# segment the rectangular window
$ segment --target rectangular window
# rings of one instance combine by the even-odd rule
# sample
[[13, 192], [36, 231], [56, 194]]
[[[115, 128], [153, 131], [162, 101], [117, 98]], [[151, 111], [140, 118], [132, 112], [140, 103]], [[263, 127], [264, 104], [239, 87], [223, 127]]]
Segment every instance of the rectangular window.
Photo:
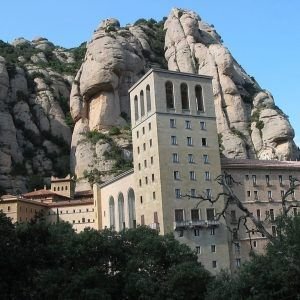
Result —
[[141, 225], [145, 225], [145, 220], [144, 215], [141, 215]]
[[211, 227], [210, 233], [211, 235], [215, 235], [215, 227]]
[[7, 210], [10, 211], [10, 207], [9, 205]]
[[191, 129], [191, 121], [187, 120], [185, 120], [185, 128], [187, 129]]
[[194, 221], [199, 221], [200, 219], [199, 213], [199, 209], [192, 209], [191, 212], [191, 220]]
[[159, 223], [158, 220], [158, 213], [156, 212], [154, 212], [154, 219], [153, 217], [154, 223]]
[[196, 190], [195, 189], [191, 189], [191, 197], [196, 197]]
[[242, 259], [238, 258], [236, 260], [236, 266], [238, 269], [241, 265], [241, 260]]
[[187, 137], [187, 144], [188, 146], [192, 146], [193, 144], [192, 137]]
[[139, 155], [140, 153], [140, 147], [137, 147], [137, 151]]
[[274, 209], [270, 209], [270, 214], [269, 212], [270, 219], [271, 221], [275, 221]]
[[153, 156], [151, 156], [150, 160], [151, 162], [151, 166], [153, 163]]
[[257, 241], [253, 241], [253, 247], [256, 248], [257, 248]]
[[174, 171], [173, 174], [174, 180], [180, 180], [180, 176], [179, 171]]
[[272, 191], [268, 191], [267, 193], [268, 195], [268, 199], [271, 200], [272, 200]]
[[252, 175], [252, 178], [253, 186], [256, 186], [257, 182], [256, 179], [256, 175]]
[[210, 181], [211, 180], [210, 173], [209, 171], [205, 171], [205, 179], [206, 181]]
[[276, 226], [273, 225], [272, 228], [272, 234], [275, 238], [277, 235], [277, 233]]
[[201, 254], [201, 246], [196, 246], [196, 252], [197, 254]]
[[216, 252], [216, 245], [211, 245], [211, 252], [214, 253]]
[[145, 183], [148, 184], [148, 177], [145, 177]]
[[296, 206], [295, 208], [294, 206], [293, 211], [294, 216], [298, 216], [298, 210]]
[[157, 199], [156, 198], [156, 194], [154, 190], [153, 195], [153, 200]]
[[153, 173], [151, 177], [152, 178], [152, 182], [154, 182], [155, 178], [155, 175]]
[[279, 184], [282, 185], [283, 183], [283, 176], [281, 175], [279, 175]]
[[141, 165], [142, 164], [138, 163], [138, 169], [141, 170]]
[[270, 184], [270, 176], [269, 175], [265, 175], [266, 183], [268, 187]]
[[173, 163], [178, 163], [179, 162], [179, 158], [178, 153], [172, 153], [172, 159]]
[[209, 163], [208, 156], [207, 154], [204, 154], [203, 157], [204, 164], [208, 164]]
[[215, 261], [212, 261], [212, 268], [217, 268], [217, 261], [213, 260]]
[[260, 221], [261, 219], [261, 214], [260, 209], [257, 209], [257, 220]]
[[176, 128], [176, 120], [174, 119], [170, 119], [170, 127], [172, 128]]
[[179, 189], [175, 189], [175, 194], [176, 198], [181, 198], [181, 190]]
[[173, 145], [177, 145], [177, 137], [175, 136], [171, 136], [171, 144]]
[[82, 223], [85, 223], [85, 218], [82, 218]]
[[191, 171], [189, 172], [190, 180], [196, 180], [196, 175], [195, 171]]
[[201, 140], [202, 142], [202, 146], [205, 146], [206, 148], [207, 144], [207, 139], [206, 138], [202, 138]]
[[194, 163], [194, 161], [193, 154], [188, 154], [188, 163]]
[[258, 191], [254, 191], [254, 199], [257, 200], [258, 200]]
[[140, 196], [140, 201], [141, 205], [143, 202], [143, 198], [144, 197]]
[[139, 138], [139, 131], [137, 131], [136, 134], [137, 138]]
[[142, 133], [145, 134], [145, 129], [146, 128], [142, 127]]
[[207, 199], [211, 199], [212, 195], [211, 189], [206, 189], [206, 197]]
[[285, 193], [285, 191], [283, 190], [281, 190], [281, 197], [284, 197]]
[[200, 121], [200, 129], [202, 130], [206, 130], [206, 122], [202, 121]]
[[184, 213], [183, 209], [175, 209], [175, 221], [178, 222], [183, 222], [184, 220]]
[[152, 147], [152, 139], [150, 139], [149, 142], [150, 147]]
[[248, 181], [249, 179], [249, 175], [245, 175], [245, 180]]
[[146, 149], [146, 145], [147, 144], [143, 143], [143, 148], [144, 152]]
[[194, 229], [194, 236], [200, 236], [200, 229]]
[[151, 130], [151, 123], [148, 123], [148, 128], [150, 132]]
[[147, 168], [147, 160], [144, 160], [144, 167]]
[[215, 219], [215, 212], [214, 208], [207, 208], [206, 210], [207, 220], [211, 221]]

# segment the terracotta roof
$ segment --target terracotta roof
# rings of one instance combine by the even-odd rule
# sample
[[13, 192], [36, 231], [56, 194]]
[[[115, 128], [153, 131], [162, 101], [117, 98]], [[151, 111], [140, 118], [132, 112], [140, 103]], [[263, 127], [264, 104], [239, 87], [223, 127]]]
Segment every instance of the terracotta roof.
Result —
[[239, 168], [260, 169], [268, 169], [266, 168], [275, 169], [299, 169], [300, 171], [300, 162], [298, 161], [289, 161], [269, 160], [265, 160], [243, 159], [235, 159], [221, 158], [221, 168], [236, 168], [241, 169]]
[[86, 199], [84, 200], [77, 200], [61, 201], [48, 203], [44, 203], [46, 206], [51, 207], [71, 206], [81, 205], [85, 205], [89, 204], [93, 205], [94, 203], [94, 201], [90, 199]]
[[52, 190], [39, 189], [41, 190], [38, 190], [23, 194], [23, 197], [27, 198], [38, 197], [45, 197], [50, 196], [54, 197], [54, 196], [62, 198], [68, 198], [68, 197], [60, 195], [51, 191]]

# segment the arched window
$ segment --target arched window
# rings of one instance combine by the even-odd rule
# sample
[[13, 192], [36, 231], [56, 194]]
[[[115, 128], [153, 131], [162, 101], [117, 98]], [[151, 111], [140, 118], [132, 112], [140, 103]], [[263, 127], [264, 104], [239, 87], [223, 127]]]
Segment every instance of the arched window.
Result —
[[57, 191], [60, 191], [60, 187], [57, 187]]
[[145, 110], [144, 101], [144, 93], [142, 90], [140, 93], [140, 102], [141, 116], [142, 118], [145, 114]]
[[136, 221], [135, 204], [135, 196], [134, 192], [132, 188], [130, 188], [128, 192], [128, 203], [129, 221], [129, 228], [135, 228], [136, 226]]
[[181, 93], [181, 99], [182, 109], [189, 109], [189, 105], [188, 92], [188, 87], [186, 83], [182, 83], [180, 87]]
[[165, 86], [166, 94], [166, 98], [167, 108], [169, 109], [173, 109], [174, 107], [174, 99], [173, 90], [173, 86], [172, 82], [168, 81], [169, 82], [166, 82]]
[[147, 108], [147, 112], [151, 111], [151, 98], [150, 91], [150, 87], [148, 84], [146, 87], [146, 94]]
[[54, 187], [54, 191], [56, 191], [56, 187]]
[[115, 209], [114, 198], [111, 196], [109, 199], [109, 211], [110, 223], [110, 227], [111, 229], [115, 229]]
[[136, 122], [139, 118], [138, 113], [138, 100], [137, 96], [134, 97], [134, 101], [135, 115], [135, 120]]
[[200, 85], [196, 85], [195, 88], [195, 92], [196, 100], [197, 110], [200, 111], [204, 111], [203, 99], [202, 92], [202, 87]]
[[118, 205], [119, 221], [119, 231], [121, 231], [121, 230], [125, 229], [125, 224], [124, 207], [124, 197], [122, 193], [120, 193], [118, 197]]
[[63, 185], [61, 188], [61, 191], [65, 190], [64, 189]]

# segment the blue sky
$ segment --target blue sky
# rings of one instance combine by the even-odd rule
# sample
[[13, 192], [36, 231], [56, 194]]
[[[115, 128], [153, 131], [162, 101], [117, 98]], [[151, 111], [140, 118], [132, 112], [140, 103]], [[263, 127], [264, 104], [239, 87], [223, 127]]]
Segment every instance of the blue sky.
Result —
[[290, 121], [296, 132], [296, 143], [300, 146], [300, 122], [298, 122], [300, 115], [300, 61], [299, 57], [300, 49], [300, 16], [300, 0], [159, 0], [146, 1], [128, 0], [103, 1], [99, 0], [54, 0], [50, 1], [32, 0], [11, 0], [1, 2], [0, 39], [10, 42], [15, 38], [22, 36], [30, 40], [38, 36], [44, 36], [54, 43], [68, 48], [76, 46], [85, 41], [90, 39], [91, 35], [102, 19], [113, 17], [118, 18], [122, 26], [131, 23], [140, 18], [152, 18], [159, 20], [168, 15], [172, 7], [179, 7], [196, 11], [208, 24], [214, 24], [216, 29], [233, 55], [249, 74], [255, 77], [261, 87], [271, 91], [275, 99], [276, 104], [290, 117]]

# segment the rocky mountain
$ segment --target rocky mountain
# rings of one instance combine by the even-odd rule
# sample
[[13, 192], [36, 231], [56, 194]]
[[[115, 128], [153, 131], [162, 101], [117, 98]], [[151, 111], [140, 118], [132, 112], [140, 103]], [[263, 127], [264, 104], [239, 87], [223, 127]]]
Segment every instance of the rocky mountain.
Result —
[[69, 125], [72, 125], [72, 120], [69, 114], [69, 98], [71, 85], [73, 81], [74, 75], [81, 63], [81, 48], [68, 50], [55, 46], [45, 38], [37, 38], [30, 42], [20, 37], [10, 44], [0, 41], [0, 191], [4, 192], [17, 193], [32, 189], [35, 187], [44, 185], [43, 178], [53, 175], [64, 176], [69, 173], [69, 156], [72, 131]]
[[[161, 21], [139, 19], [135, 24], [121, 27], [117, 19], [109, 19], [102, 21], [87, 44], [75, 49], [67, 49], [56, 47], [43, 37], [30, 42], [19, 38], [10, 45], [5, 43], [0, 44], [0, 148], [0, 188], [14, 192], [32, 187], [36, 176], [63, 175], [68, 172], [68, 156], [71, 142], [70, 168], [83, 189], [89, 187], [88, 182], [101, 182], [131, 167], [131, 140], [129, 122], [129, 99], [127, 91], [149, 68], [154, 67], [213, 76], [213, 87], [221, 154], [231, 158], [253, 158], [266, 159], [270, 158], [285, 160], [298, 158], [298, 150], [293, 141], [294, 133], [286, 115], [277, 107], [271, 94], [259, 86], [253, 77], [249, 76], [233, 57], [214, 28], [206, 23], [194, 12], [174, 8], [168, 17]], [[70, 125], [70, 114], [75, 123], [72, 135]], [[68, 107], [70, 97], [70, 113]]]

